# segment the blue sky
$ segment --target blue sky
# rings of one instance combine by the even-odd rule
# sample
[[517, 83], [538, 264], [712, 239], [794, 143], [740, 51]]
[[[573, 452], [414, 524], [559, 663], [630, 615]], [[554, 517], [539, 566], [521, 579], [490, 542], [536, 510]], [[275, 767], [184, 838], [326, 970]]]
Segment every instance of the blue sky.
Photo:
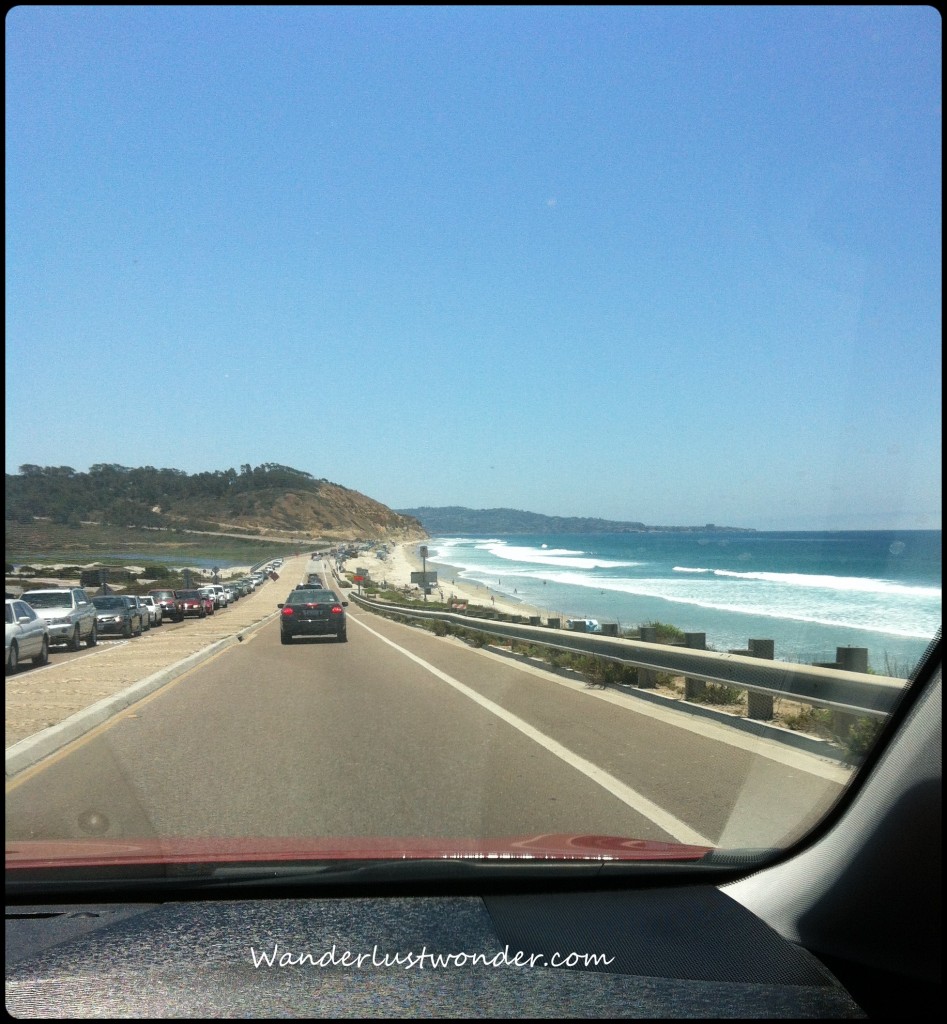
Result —
[[20, 7], [6, 15], [6, 464], [89, 466], [101, 462], [203, 471], [276, 461], [350, 487], [393, 507], [464, 505], [686, 525], [709, 522], [762, 528], [941, 528], [941, 19], [927, 7], [117, 7]]

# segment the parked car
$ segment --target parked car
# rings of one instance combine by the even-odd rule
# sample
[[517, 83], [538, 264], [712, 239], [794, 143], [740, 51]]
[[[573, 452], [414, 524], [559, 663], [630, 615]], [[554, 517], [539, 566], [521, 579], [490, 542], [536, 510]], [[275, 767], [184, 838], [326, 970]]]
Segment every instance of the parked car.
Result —
[[73, 650], [79, 650], [81, 641], [85, 640], [88, 647], [94, 647], [97, 642], [97, 630], [95, 609], [85, 590], [81, 588], [32, 589], [23, 593], [20, 598], [31, 606], [48, 624], [51, 644], [63, 643]]
[[152, 589], [149, 593], [161, 610], [162, 619], [167, 618], [172, 621], [182, 622], [184, 616], [181, 602], [174, 590], [170, 589]]
[[147, 610], [143, 604], [140, 597], [136, 595], [123, 595], [132, 605], [136, 612], [141, 617], [142, 631], [148, 631], [151, 627], [150, 616]]
[[333, 635], [339, 643], [347, 641], [345, 606], [349, 603], [342, 600], [332, 591], [324, 589], [295, 588], [284, 602], [277, 605], [281, 612], [280, 623], [280, 638], [282, 644], [288, 644], [296, 636], [316, 636]]
[[22, 660], [30, 658], [35, 666], [42, 666], [48, 662], [50, 641], [50, 635], [47, 623], [23, 600], [5, 599], [5, 656], [6, 672], [11, 675], [17, 671]]
[[215, 595], [215, 603], [217, 608], [224, 608], [228, 606], [229, 600], [225, 587], [221, 584], [210, 584], [209, 587]]
[[142, 612], [127, 596], [115, 594], [97, 595], [91, 599], [96, 611], [98, 633], [104, 634], [119, 634], [127, 638], [141, 635], [143, 629]]
[[212, 606], [212, 600], [203, 595], [198, 589], [193, 590], [184, 590], [176, 591], [175, 595], [180, 603], [182, 617], [191, 616], [202, 618], [206, 617], [208, 613], [208, 600]]
[[579, 632], [596, 633], [601, 633], [602, 629], [601, 625], [596, 619], [586, 618], [568, 619], [566, 622], [567, 629]]
[[163, 612], [161, 607], [151, 595], [140, 596], [140, 600], [144, 606], [148, 614], [150, 626], [154, 627], [162, 625], [163, 619]]
[[206, 610], [209, 615], [213, 615], [218, 606], [217, 596], [212, 586], [209, 585], [198, 589], [204, 601]]

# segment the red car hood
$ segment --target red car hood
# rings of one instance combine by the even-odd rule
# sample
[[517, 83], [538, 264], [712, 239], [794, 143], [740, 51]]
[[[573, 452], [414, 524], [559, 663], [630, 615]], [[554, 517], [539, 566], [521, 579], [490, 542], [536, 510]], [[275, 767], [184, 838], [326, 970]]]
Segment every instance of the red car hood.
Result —
[[11, 841], [6, 844], [7, 870], [93, 866], [193, 863], [237, 863], [384, 860], [450, 860], [455, 859], [621, 861], [686, 861], [700, 859], [713, 848], [599, 835], [567, 834], [542, 834], [522, 837], [470, 840], [390, 837], [322, 838], [293, 837], [277, 838], [195, 838], [91, 839]]

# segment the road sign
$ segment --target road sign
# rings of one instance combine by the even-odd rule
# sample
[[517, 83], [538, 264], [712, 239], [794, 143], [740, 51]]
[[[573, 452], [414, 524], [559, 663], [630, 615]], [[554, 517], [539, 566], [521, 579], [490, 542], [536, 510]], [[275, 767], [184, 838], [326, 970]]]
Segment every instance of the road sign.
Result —
[[359, 583], [363, 582], [365, 577], [362, 575], [354, 575], [353, 580], [358, 583]]

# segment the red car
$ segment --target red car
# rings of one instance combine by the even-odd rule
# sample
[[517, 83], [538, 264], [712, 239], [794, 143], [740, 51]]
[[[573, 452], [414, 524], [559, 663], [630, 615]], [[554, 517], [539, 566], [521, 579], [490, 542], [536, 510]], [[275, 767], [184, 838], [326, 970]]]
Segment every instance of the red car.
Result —
[[162, 619], [166, 618], [171, 620], [180, 622], [184, 618], [181, 602], [176, 593], [173, 589], [153, 589], [148, 592], [158, 606], [159, 605], [162, 611]]
[[175, 597], [181, 601], [181, 607], [182, 617], [191, 616], [202, 618], [206, 617], [208, 613], [207, 606], [208, 599], [198, 590], [181, 590], [175, 592]]

